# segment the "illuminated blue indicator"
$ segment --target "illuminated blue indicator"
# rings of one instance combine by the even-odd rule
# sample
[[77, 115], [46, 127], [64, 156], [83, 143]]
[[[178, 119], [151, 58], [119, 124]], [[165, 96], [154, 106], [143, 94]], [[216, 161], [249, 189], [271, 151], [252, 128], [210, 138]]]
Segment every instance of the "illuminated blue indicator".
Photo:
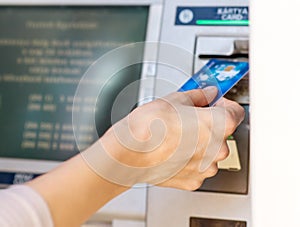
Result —
[[175, 25], [184, 25], [205, 26], [249, 26], [249, 8], [246, 6], [237, 6], [237, 7], [234, 6], [230, 7], [177, 7]]

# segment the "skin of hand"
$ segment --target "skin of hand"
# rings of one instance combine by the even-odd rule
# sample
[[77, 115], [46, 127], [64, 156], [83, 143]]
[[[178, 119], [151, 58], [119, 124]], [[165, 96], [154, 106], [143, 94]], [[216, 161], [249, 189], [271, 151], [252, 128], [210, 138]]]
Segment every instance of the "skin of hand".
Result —
[[[154, 166], [169, 159], [179, 145], [183, 134], [191, 133], [198, 136], [194, 149], [185, 165], [176, 172], [156, 181], [158, 186], [169, 187], [187, 190], [193, 190], [199, 188], [205, 179], [215, 175], [217, 171], [217, 162], [227, 157], [228, 153], [226, 138], [233, 133], [244, 117], [244, 111], [242, 107], [234, 102], [224, 99], [213, 107], [205, 107], [217, 94], [216, 87], [204, 90], [195, 90], [184, 92], [177, 92], [139, 107], [109, 129], [95, 144], [100, 144], [110, 155], [121, 163], [131, 166], [140, 168]], [[93, 170], [86, 162], [81, 153], [63, 163], [55, 169], [27, 183], [43, 197], [48, 204], [55, 226], [79, 226], [95, 212], [109, 201], [130, 188], [130, 185], [123, 185], [107, 180]], [[210, 135], [221, 137], [220, 148], [203, 171], [199, 171], [199, 166], [206, 157], [206, 149], [211, 139]], [[212, 111], [216, 117], [225, 118], [224, 132], [220, 133], [214, 131]], [[149, 175], [155, 180], [160, 174], [150, 172]], [[143, 176], [139, 176], [135, 183], [140, 182]], [[174, 170], [166, 166], [166, 172]], [[190, 148], [188, 143], [185, 148]], [[119, 130], [127, 133], [119, 133]], [[143, 148], [147, 151], [142, 153]]]
[[[204, 171], [199, 171], [199, 165], [205, 157], [205, 151], [207, 144], [198, 148], [191, 159], [185, 167], [178, 173], [175, 176], [159, 185], [159, 186], [177, 188], [187, 190], [194, 190], [198, 189], [206, 178], [212, 177], [216, 175], [218, 171], [217, 163], [225, 159], [229, 154], [228, 145], [227, 147], [226, 139], [235, 131], [237, 126], [241, 123], [244, 118], [245, 113], [243, 108], [236, 103], [227, 99], [223, 98], [220, 102], [218, 102], [214, 108], [214, 111], [220, 112], [216, 114], [224, 114], [224, 108], [225, 112], [226, 125], [223, 134], [222, 143], [219, 149], [209, 165]], [[201, 141], [205, 141], [207, 142], [209, 138], [205, 136], [210, 134], [213, 119], [209, 117], [209, 108], [206, 108], [204, 112], [200, 114], [201, 119], [206, 119], [206, 121], [202, 121], [202, 128]], [[195, 105], [203, 105], [203, 103], [199, 103], [194, 99], [193, 100]], [[191, 98], [194, 98], [192, 94]]]
[[[107, 131], [106, 135], [102, 140], [102, 144], [106, 151], [121, 163], [131, 166], [144, 168], [154, 166], [167, 160], [173, 155], [180, 142], [183, 133], [194, 134], [198, 134], [197, 143], [194, 142], [193, 147], [186, 146], [185, 149], [194, 150], [190, 159], [181, 170], [170, 174], [169, 177], [161, 177], [161, 172], [158, 173], [157, 179], [152, 175], [152, 182], [161, 186], [190, 190], [198, 189], [206, 178], [214, 176], [218, 172], [217, 162], [226, 158], [229, 152], [226, 142], [227, 137], [232, 134], [244, 118], [244, 110], [241, 106], [234, 102], [224, 98], [217, 103], [216, 106], [210, 108], [204, 107], [216, 97], [217, 90], [214, 86], [207, 89], [173, 93], [167, 96], [154, 101], [134, 110], [124, 119], [117, 123]], [[213, 138], [210, 137], [219, 137], [220, 148], [215, 151], [210, 163], [204, 171], [200, 171], [199, 168], [203, 159], [211, 154], [205, 154], [209, 143]], [[217, 127], [219, 131], [212, 133], [214, 127], [217, 128], [213, 123], [220, 118], [224, 120], [224, 127]], [[163, 172], [174, 171], [166, 165]], [[136, 183], [141, 182], [146, 178], [140, 177]], [[152, 152], [142, 152], [146, 149]], [[132, 146], [133, 143], [139, 144], [136, 146]], [[187, 119], [185, 123], [182, 122]]]

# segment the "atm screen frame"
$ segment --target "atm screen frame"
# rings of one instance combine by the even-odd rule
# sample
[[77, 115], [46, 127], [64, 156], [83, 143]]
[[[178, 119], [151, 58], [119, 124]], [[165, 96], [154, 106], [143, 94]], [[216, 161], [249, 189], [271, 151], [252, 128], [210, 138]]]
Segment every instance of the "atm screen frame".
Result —
[[[34, 6], [41, 6], [45, 7], [50, 6], [59, 6], [57, 7], [66, 6], [112, 6], [145, 6], [149, 7], [145, 42], [159, 42], [161, 21], [163, 7], [163, 0], [117, 0], [113, 1], [105, 0], [90, 0], [86, 1], [72, 0], [63, 1], [63, 5], [60, 0], [35, 0], [31, 1], [19, 0], [20, 1], [12, 0], [0, 0], [0, 7], [17, 6]], [[2, 176], [1, 173], [21, 174], [21, 178], [26, 178], [26, 174], [29, 174], [29, 178], [49, 171], [59, 165], [62, 161], [40, 160], [13, 158], [6, 158], [0, 157], [0, 182], [0, 187], [5, 187], [7, 184], [1, 178], [7, 178]], [[152, 96], [154, 89], [154, 83], [145, 85], [146, 84], [140, 83], [138, 100], [142, 100], [146, 97]], [[150, 76], [153, 78], [153, 75], [149, 75], [149, 67], [152, 67], [150, 71], [153, 72], [153, 68], [156, 64], [148, 65], [151, 63], [143, 63], [140, 78], [144, 79]], [[147, 48], [144, 51], [144, 56], [155, 53], [152, 50], [147, 52]]]

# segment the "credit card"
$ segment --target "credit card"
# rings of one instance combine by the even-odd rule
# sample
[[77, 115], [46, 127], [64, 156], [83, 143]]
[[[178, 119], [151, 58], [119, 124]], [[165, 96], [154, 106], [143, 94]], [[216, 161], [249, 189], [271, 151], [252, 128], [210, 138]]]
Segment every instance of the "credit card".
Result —
[[213, 105], [222, 97], [239, 81], [246, 75], [248, 74], [249, 70], [249, 62], [240, 62], [225, 60], [211, 59], [196, 73], [188, 80], [186, 81], [178, 91], [186, 91], [199, 88], [202, 89], [209, 86], [214, 86], [218, 88], [218, 93], [216, 97], [210, 104], [211, 107]]

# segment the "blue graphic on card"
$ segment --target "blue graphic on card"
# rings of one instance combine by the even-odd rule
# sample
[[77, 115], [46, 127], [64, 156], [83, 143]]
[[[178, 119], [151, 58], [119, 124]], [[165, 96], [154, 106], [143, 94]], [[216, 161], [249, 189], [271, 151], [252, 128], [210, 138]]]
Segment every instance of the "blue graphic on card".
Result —
[[218, 89], [218, 95], [210, 104], [211, 107], [213, 105], [222, 97], [241, 79], [248, 73], [249, 69], [249, 64], [246, 62], [237, 62], [225, 60], [212, 59], [196, 73], [187, 81], [183, 85], [178, 91], [185, 91], [200, 88], [202, 89], [208, 86], [216, 86]]

